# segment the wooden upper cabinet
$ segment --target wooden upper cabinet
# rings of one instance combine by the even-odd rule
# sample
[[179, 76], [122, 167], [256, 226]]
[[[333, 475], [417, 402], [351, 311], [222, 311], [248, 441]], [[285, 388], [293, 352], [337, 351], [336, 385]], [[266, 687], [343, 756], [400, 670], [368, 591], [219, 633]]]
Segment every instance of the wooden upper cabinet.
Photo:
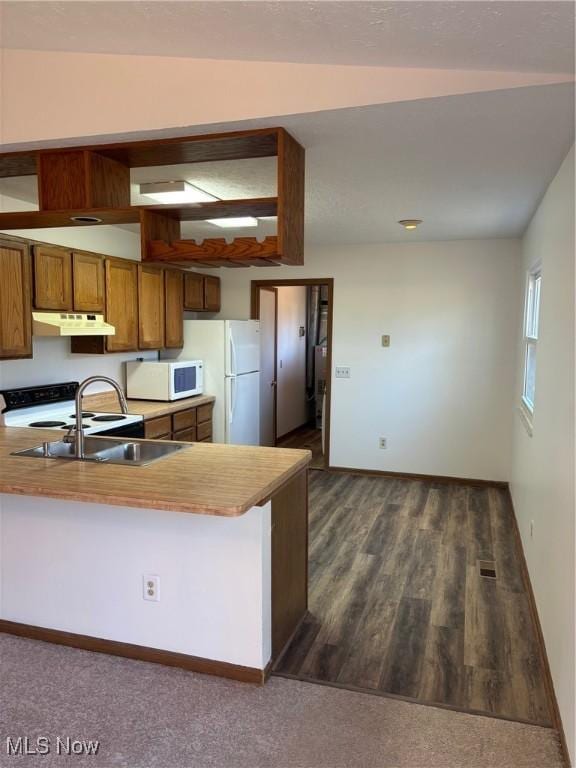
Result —
[[115, 335], [106, 337], [106, 348], [108, 352], [127, 351], [133, 351], [138, 349], [138, 265], [132, 261], [120, 259], [105, 259], [106, 320], [114, 326], [116, 330]]
[[204, 276], [204, 310], [212, 312], [219, 312], [221, 307], [221, 299], [220, 278], [212, 276]]
[[0, 359], [8, 359], [32, 357], [31, 272], [31, 259], [28, 246], [24, 244], [0, 240]]
[[72, 262], [71, 253], [64, 248], [39, 245], [34, 247], [34, 305], [37, 309], [57, 311], [72, 310], [73, 306], [72, 287]]
[[164, 270], [154, 266], [139, 264], [138, 269], [139, 326], [139, 349], [159, 349], [165, 346], [165, 303]]
[[186, 272], [184, 278], [184, 309], [192, 311], [204, 311], [204, 276], [193, 272]]
[[184, 309], [191, 311], [205, 311], [216, 312], [220, 311], [221, 302], [220, 295], [220, 278], [191, 272], [185, 272]]
[[184, 343], [183, 334], [184, 284], [184, 274], [181, 270], [173, 269], [165, 269], [164, 273], [165, 287], [165, 342], [164, 346], [167, 348], [182, 348]]
[[72, 257], [73, 277], [73, 307], [76, 312], [93, 312], [102, 313], [105, 309], [105, 292], [104, 259], [100, 256], [93, 254], [73, 253]]

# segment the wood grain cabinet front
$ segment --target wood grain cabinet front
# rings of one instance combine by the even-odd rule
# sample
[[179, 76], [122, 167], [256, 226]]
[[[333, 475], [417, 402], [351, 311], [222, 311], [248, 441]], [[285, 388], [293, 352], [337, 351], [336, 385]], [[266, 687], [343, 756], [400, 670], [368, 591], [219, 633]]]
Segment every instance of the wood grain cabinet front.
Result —
[[32, 358], [32, 332], [31, 295], [32, 291], [31, 258], [28, 246], [22, 243], [0, 240], [0, 359]]
[[165, 303], [164, 270], [158, 267], [138, 264], [138, 277], [139, 331], [138, 336], [140, 349], [160, 349], [164, 347], [165, 339]]
[[170, 414], [165, 416], [162, 416], [145, 420], [144, 424], [145, 434], [145, 438], [150, 439], [160, 439], [166, 437], [170, 439], [172, 432], [172, 423]]
[[166, 268], [164, 272], [165, 302], [165, 341], [164, 346], [167, 348], [181, 348], [184, 342], [183, 333], [184, 329], [183, 322], [184, 300], [184, 274], [181, 270]]
[[92, 312], [103, 313], [105, 309], [105, 274], [103, 257], [96, 254], [81, 253], [73, 252], [72, 257], [73, 291], [73, 309], [78, 312]]
[[220, 311], [221, 305], [221, 299], [220, 278], [215, 276], [201, 274], [193, 272], [184, 272], [184, 279], [185, 283], [184, 290], [184, 308], [189, 311], [196, 311], [201, 312], [205, 311], [214, 312]]
[[191, 311], [204, 311], [204, 276], [193, 272], [186, 272], [184, 276], [184, 309]]
[[58, 311], [73, 310], [72, 264], [72, 256], [69, 250], [58, 247], [37, 245], [33, 247], [34, 269], [34, 305], [36, 309]]
[[197, 428], [193, 427], [192, 428], [173, 433], [172, 440], [176, 441], [189, 442], [197, 442], [196, 429]]
[[107, 352], [128, 351], [134, 351], [138, 349], [138, 283], [137, 264], [131, 261], [123, 259], [105, 259], [106, 321], [113, 325], [116, 331], [115, 335], [106, 337], [106, 348]]
[[221, 307], [221, 289], [220, 278], [212, 276], [204, 276], [204, 307], [205, 311], [215, 312], [219, 312]]

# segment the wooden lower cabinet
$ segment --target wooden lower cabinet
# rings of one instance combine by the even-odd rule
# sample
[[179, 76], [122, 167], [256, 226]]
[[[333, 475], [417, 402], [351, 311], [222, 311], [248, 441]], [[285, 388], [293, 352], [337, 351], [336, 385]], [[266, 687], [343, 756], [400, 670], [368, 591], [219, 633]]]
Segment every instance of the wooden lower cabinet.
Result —
[[148, 439], [154, 439], [173, 434], [172, 433], [172, 418], [169, 414], [165, 416], [163, 416], [145, 420], [144, 424], [145, 432], [145, 437]]
[[213, 403], [200, 406], [188, 407], [167, 415], [146, 419], [144, 423], [145, 435], [146, 439], [171, 439], [176, 441], [193, 442], [212, 442], [212, 417]]
[[7, 240], [0, 240], [0, 359], [32, 358], [32, 323], [31, 300], [32, 289], [31, 258], [28, 246], [24, 244]]
[[172, 440], [176, 441], [191, 442], [197, 442], [196, 427], [191, 427], [193, 428], [172, 433]]

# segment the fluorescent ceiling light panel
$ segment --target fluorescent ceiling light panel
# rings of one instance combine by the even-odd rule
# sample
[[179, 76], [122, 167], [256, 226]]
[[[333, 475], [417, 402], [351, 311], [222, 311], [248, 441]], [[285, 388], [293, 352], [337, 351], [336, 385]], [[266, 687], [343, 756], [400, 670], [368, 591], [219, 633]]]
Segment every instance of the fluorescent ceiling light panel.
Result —
[[219, 227], [226, 228], [256, 227], [258, 223], [257, 219], [252, 217], [237, 217], [235, 218], [229, 218], [207, 219], [208, 223], [213, 224]]
[[165, 182], [160, 182], [144, 183], [140, 184], [140, 194], [151, 198], [163, 204], [197, 203], [218, 201], [218, 198], [193, 185], [186, 181], [169, 181]]

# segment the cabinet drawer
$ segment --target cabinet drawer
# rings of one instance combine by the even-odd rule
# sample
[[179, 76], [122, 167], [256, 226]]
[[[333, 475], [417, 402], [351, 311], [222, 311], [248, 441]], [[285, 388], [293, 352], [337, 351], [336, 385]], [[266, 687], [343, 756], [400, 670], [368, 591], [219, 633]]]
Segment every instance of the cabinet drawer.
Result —
[[172, 430], [171, 419], [170, 415], [164, 416], [146, 420], [144, 424], [145, 432], [145, 437], [150, 439], [157, 438], [170, 434]]
[[196, 426], [197, 421], [196, 416], [196, 408], [180, 411], [173, 414], [173, 431], [176, 432]]
[[196, 428], [192, 426], [192, 428], [187, 429], [176, 432], [173, 433], [172, 440], [176, 441], [195, 442], [197, 437]]
[[198, 424], [196, 431], [197, 433], [197, 440], [200, 441], [211, 439], [212, 435], [212, 422], [204, 422], [206, 423]]
[[199, 406], [197, 409], [197, 422], [198, 424], [211, 421], [213, 405], [210, 402], [210, 404]]
[[196, 442], [207, 442], [212, 443], [212, 437], [210, 436]]

